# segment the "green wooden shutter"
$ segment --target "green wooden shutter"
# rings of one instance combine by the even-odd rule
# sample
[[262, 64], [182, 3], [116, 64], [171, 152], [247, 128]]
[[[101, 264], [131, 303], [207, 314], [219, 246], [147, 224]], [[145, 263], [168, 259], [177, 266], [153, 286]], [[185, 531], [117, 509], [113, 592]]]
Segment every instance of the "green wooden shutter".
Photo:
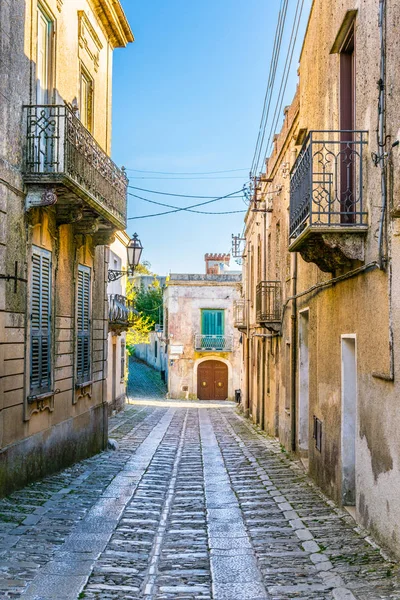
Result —
[[224, 310], [202, 310], [202, 335], [224, 335]]
[[78, 269], [77, 304], [77, 374], [78, 382], [82, 383], [90, 380], [91, 364], [91, 322], [90, 318], [91, 302], [91, 273], [89, 268], [79, 264]]
[[32, 394], [37, 393], [43, 393], [51, 390], [51, 253], [43, 249], [33, 246], [32, 257], [31, 290], [31, 332], [30, 377], [30, 390]]

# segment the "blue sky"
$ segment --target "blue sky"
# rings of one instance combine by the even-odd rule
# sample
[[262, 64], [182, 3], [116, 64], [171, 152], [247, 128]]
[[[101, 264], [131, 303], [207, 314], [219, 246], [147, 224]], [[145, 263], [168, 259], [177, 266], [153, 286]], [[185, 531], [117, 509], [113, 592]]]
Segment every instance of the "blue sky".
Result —
[[[113, 111], [113, 158], [118, 164], [138, 171], [128, 170], [130, 185], [151, 190], [184, 194], [218, 197], [240, 190], [247, 181], [257, 139], [279, 8], [279, 0], [202, 0], [196, 3], [185, 0], [121, 0], [135, 36], [135, 42], [123, 50], [116, 50], [114, 56]], [[144, 246], [143, 259], [151, 262], [152, 270], [159, 274], [174, 272], [204, 272], [204, 254], [208, 252], [230, 252], [231, 234], [242, 231], [244, 213], [225, 215], [207, 215], [179, 212], [171, 215], [128, 221], [128, 234], [137, 232]], [[298, 58], [311, 0], [305, 0], [299, 37], [284, 103], [289, 104], [296, 89]], [[128, 218], [169, 210], [129, 196]], [[198, 209], [213, 211], [236, 211], [247, 210], [241, 197], [219, 201]], [[176, 206], [188, 206], [205, 200], [168, 197], [140, 191], [128, 190], [146, 198]], [[290, 0], [281, 58], [283, 66], [296, 4], [295, 0]], [[244, 169], [236, 172], [197, 176], [198, 172]], [[168, 175], [142, 173], [138, 170], [172, 173], [196, 173], [196, 175]]]

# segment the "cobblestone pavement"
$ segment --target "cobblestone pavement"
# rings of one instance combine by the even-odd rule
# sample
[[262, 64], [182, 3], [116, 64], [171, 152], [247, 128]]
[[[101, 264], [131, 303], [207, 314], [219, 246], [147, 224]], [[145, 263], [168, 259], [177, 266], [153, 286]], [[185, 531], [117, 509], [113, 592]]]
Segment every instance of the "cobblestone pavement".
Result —
[[91, 599], [172, 600], [326, 600], [400, 600], [400, 577], [398, 565], [389, 561], [355, 524], [351, 517], [326, 500], [310, 482], [299, 465], [282, 452], [278, 443], [262, 435], [236, 413], [235, 408], [221, 403], [205, 409], [202, 403], [183, 404], [166, 402], [161, 406], [130, 405], [110, 422], [111, 437], [118, 440], [118, 450], [106, 452], [32, 485], [0, 501], [0, 598], [22, 598], [41, 600]]
[[158, 399], [165, 398], [167, 391], [166, 385], [162, 380], [159, 372], [133, 357], [130, 357], [129, 362], [129, 377], [127, 389], [127, 394], [129, 399]]

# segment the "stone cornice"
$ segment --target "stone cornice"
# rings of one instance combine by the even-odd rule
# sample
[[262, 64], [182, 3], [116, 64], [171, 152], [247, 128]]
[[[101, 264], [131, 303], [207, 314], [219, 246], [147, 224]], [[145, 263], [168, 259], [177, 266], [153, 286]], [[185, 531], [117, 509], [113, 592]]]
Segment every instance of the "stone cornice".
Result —
[[116, 234], [116, 239], [117, 239], [123, 244], [127, 247], [130, 241], [130, 238], [126, 231], [117, 231]]
[[134, 41], [134, 37], [120, 2], [120, 0], [90, 0], [90, 3], [105, 32], [114, 48], [117, 47], [124, 47], [129, 43]]

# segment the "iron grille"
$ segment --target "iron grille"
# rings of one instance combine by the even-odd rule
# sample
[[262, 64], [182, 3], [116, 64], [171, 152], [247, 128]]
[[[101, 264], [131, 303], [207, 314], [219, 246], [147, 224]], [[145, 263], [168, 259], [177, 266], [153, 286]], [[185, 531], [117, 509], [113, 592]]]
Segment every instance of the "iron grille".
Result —
[[108, 296], [109, 306], [109, 324], [119, 326], [129, 327], [133, 325], [134, 314], [133, 307], [133, 303], [125, 297], [121, 295], [116, 294], [112, 294]]
[[235, 300], [233, 306], [233, 313], [234, 327], [238, 329], [246, 327], [246, 320], [245, 299]]
[[231, 352], [233, 348], [233, 336], [221, 335], [210, 335], [196, 334], [194, 342], [195, 350], [198, 351], [210, 351], [227, 352]]
[[119, 169], [67, 105], [34, 105], [24, 107], [25, 114], [27, 143], [25, 158], [24, 175], [26, 183], [70, 183], [80, 196], [90, 200], [101, 212], [112, 216], [117, 224], [125, 228], [126, 224], [127, 190], [128, 180], [124, 171]]
[[281, 321], [282, 308], [281, 287], [281, 281], [262, 281], [258, 283], [256, 290], [256, 317], [258, 323], [275, 323]]
[[358, 227], [367, 225], [367, 215], [363, 203], [363, 148], [366, 143], [366, 131], [310, 131], [291, 171], [290, 192], [290, 239], [296, 239], [308, 226], [337, 228], [344, 227]]

